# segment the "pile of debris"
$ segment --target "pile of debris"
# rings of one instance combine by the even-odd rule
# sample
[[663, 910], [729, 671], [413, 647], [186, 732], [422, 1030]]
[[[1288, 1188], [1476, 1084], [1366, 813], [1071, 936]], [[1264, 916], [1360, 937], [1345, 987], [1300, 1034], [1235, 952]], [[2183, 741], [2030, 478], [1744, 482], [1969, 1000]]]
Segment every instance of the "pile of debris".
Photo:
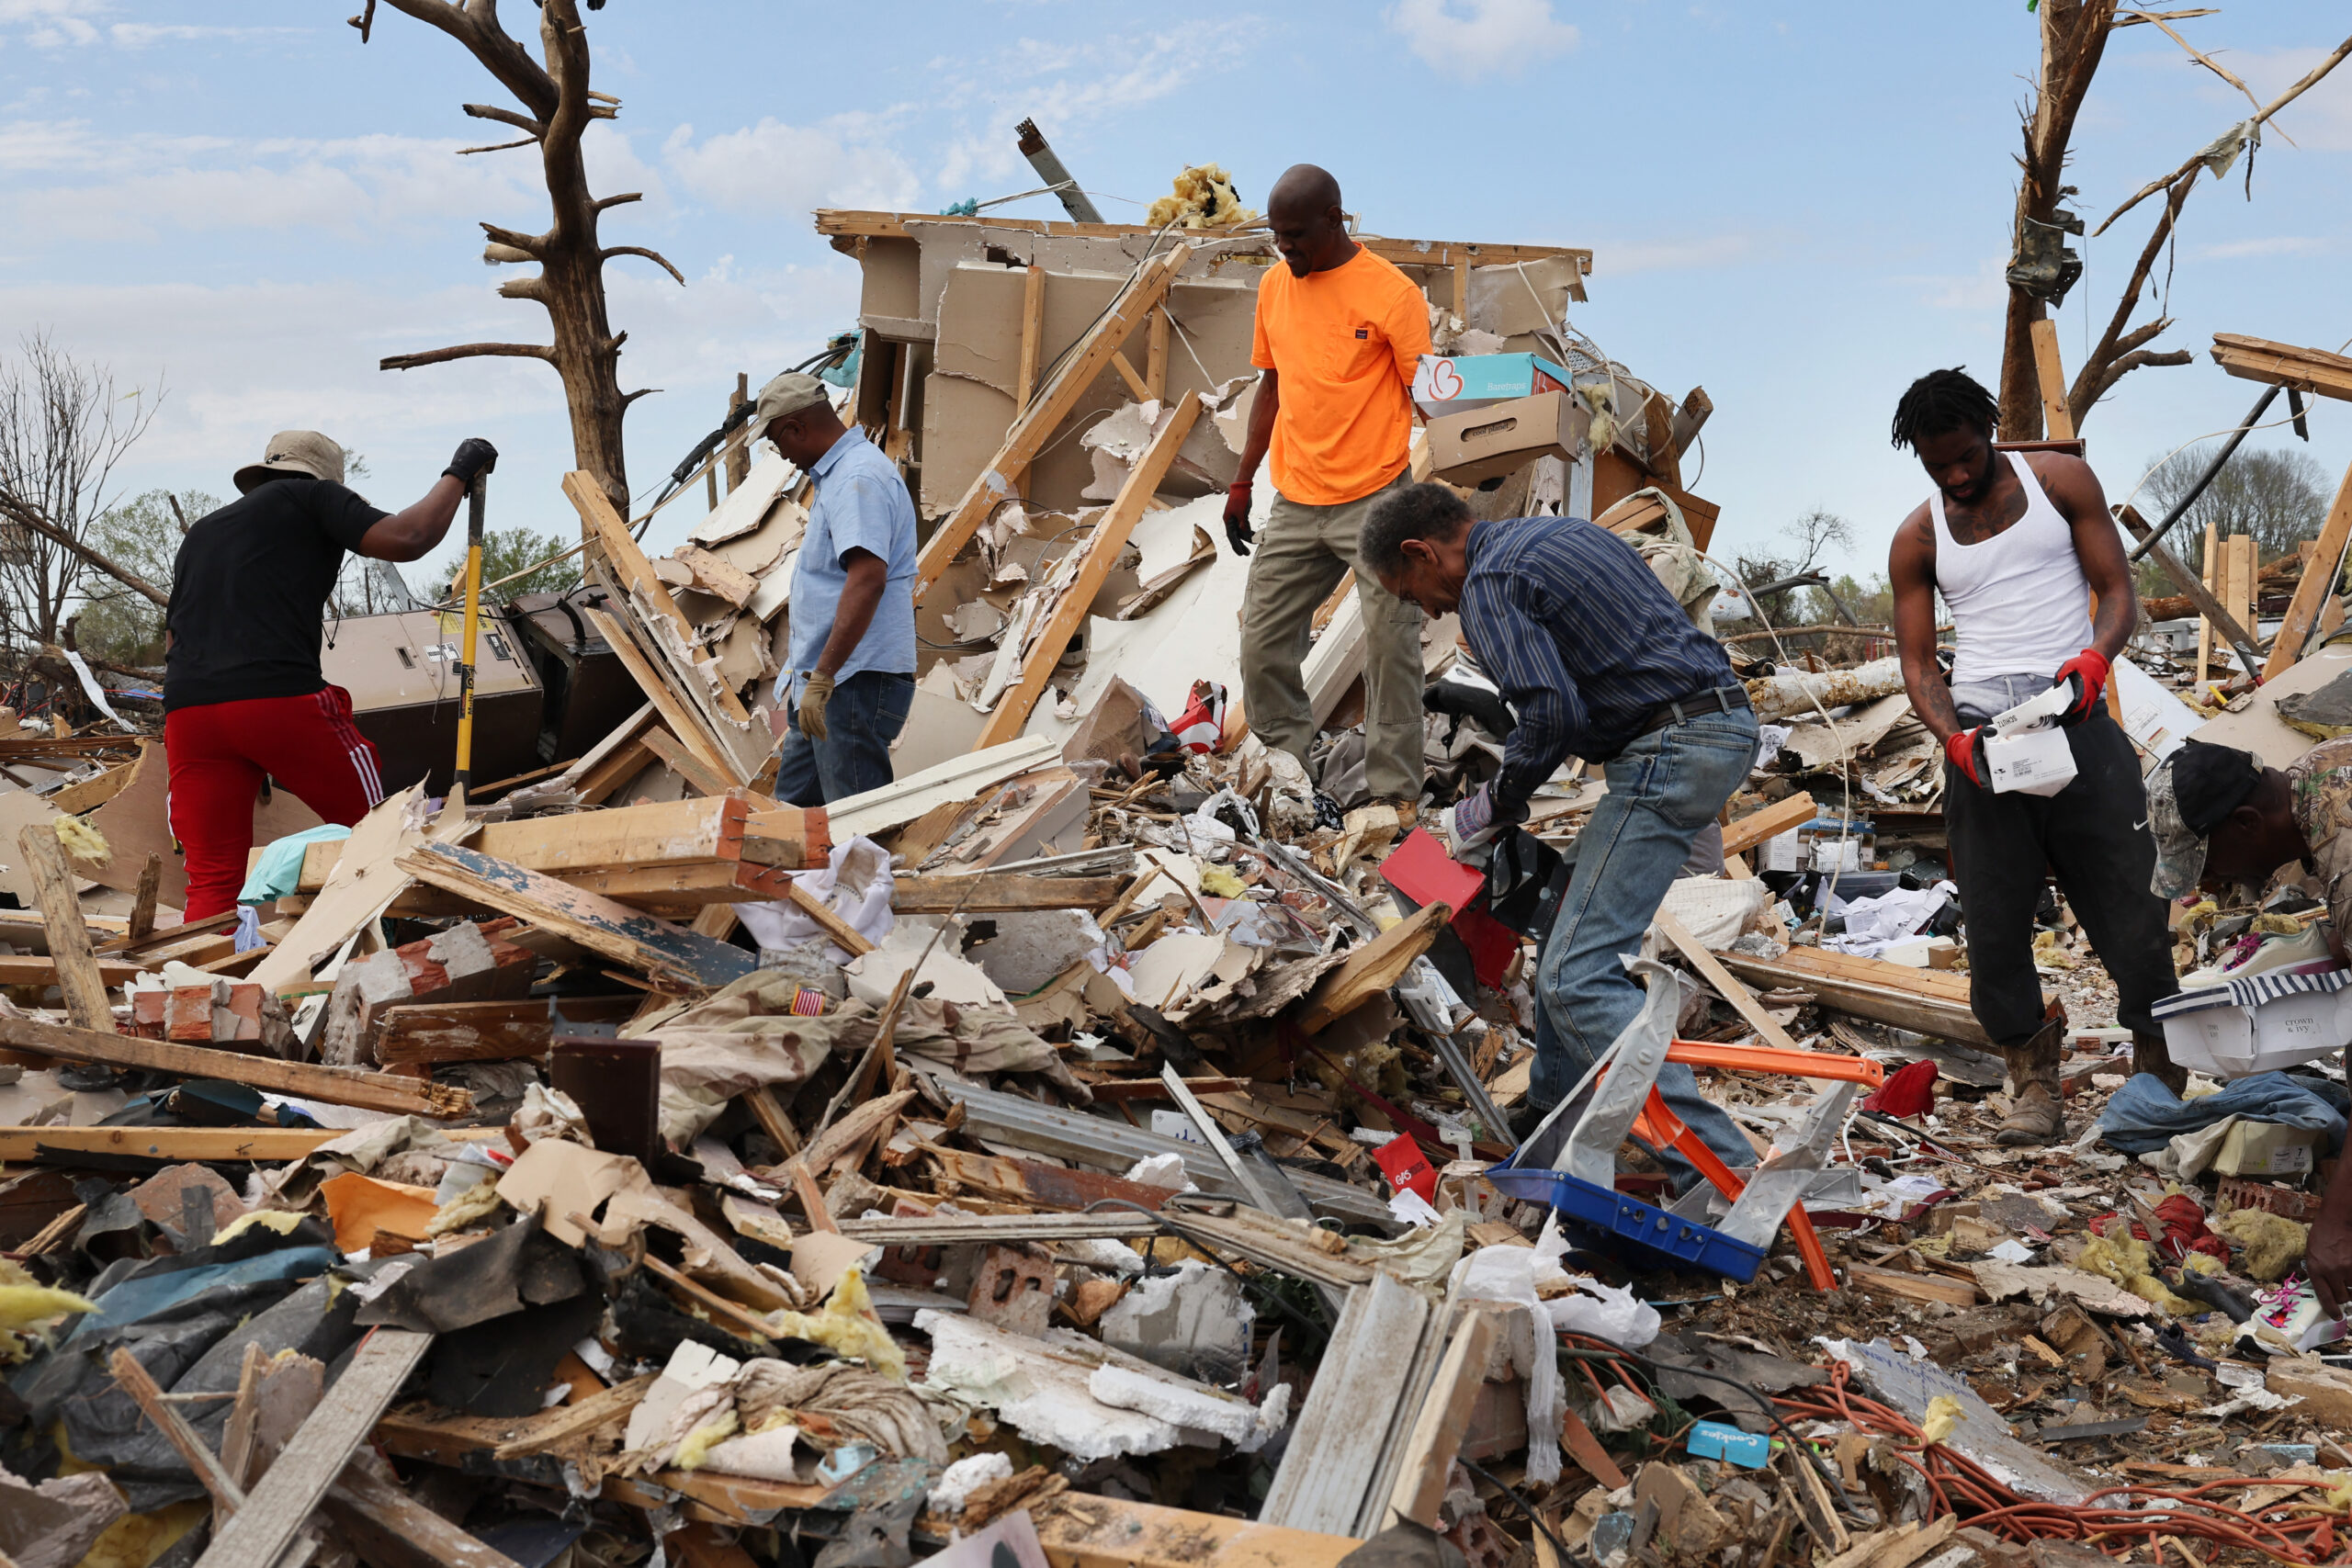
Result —
[[[640, 706], [575, 755], [455, 800], [404, 788], [348, 832], [268, 815], [239, 913], [175, 926], [160, 749], [113, 739], [0, 737], [28, 917], [2, 922], [0, 1278], [0, 1552], [18, 1564], [543, 1563], [1189, 1563], [1390, 1562], [2017, 1564], [2161, 1541], [2188, 1562], [2324, 1559], [2346, 1524], [2352, 1378], [2312, 1335], [2295, 1265], [2346, 1123], [2341, 1072], [2253, 1072], [2181, 1100], [2130, 1080], [2111, 998], [2053, 908], [2047, 965], [2071, 1019], [2070, 1147], [2000, 1147], [2003, 1076], [1969, 1010], [1923, 738], [1882, 670], [1751, 670], [1758, 711], [1785, 727], [1723, 827], [1723, 871], [1678, 881], [1653, 929], [1647, 1006], [1601, 1095], [1535, 1159], [1505, 1126], [1530, 1079], [1539, 908], [1601, 786], [1573, 762], [1537, 797], [1523, 884], [1502, 896], [1426, 829], [1362, 803], [1361, 622], [1336, 594], [1310, 657], [1320, 776], [1248, 733], [1232, 621], [1244, 567], [1210, 542], [1245, 356], [1247, 229], [1156, 252], [1147, 231], [825, 213], [867, 268], [866, 335], [851, 400], [941, 518], [924, 558], [922, 701], [890, 786], [810, 810], [772, 800], [765, 714], [806, 498], [788, 468], [718, 449], [731, 489], [679, 550], [650, 559], [590, 476], [572, 474], [588, 581], [565, 610], [628, 672]], [[1702, 418], [1562, 338], [1577, 255], [1378, 241], [1453, 303], [1445, 330], [1500, 355], [1522, 328], [1577, 403], [1574, 439], [1468, 492], [1481, 509], [1598, 511], [1703, 618], [1713, 508], [1680, 489], [1676, 457]], [[1453, 625], [1425, 631], [1432, 804], [1492, 773], [1510, 723]], [[1670, 1052], [1750, 1134], [1758, 1169], [1671, 1193], [1641, 1091]]]

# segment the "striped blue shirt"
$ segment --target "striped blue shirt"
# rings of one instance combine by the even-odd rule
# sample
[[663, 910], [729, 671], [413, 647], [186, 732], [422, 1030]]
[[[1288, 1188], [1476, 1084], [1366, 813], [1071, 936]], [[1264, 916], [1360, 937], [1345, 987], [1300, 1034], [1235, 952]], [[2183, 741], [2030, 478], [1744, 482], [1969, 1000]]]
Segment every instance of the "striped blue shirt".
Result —
[[1570, 754], [1596, 761], [1613, 757], [1640, 732], [1660, 704], [1736, 682], [1723, 646], [1695, 627], [1634, 547], [1606, 529], [1578, 519], [1537, 517], [1476, 523], [1467, 537], [1467, 575], [1460, 605], [1461, 622], [1481, 670], [1497, 682], [1519, 716], [1494, 793], [1507, 807], [1521, 807]]

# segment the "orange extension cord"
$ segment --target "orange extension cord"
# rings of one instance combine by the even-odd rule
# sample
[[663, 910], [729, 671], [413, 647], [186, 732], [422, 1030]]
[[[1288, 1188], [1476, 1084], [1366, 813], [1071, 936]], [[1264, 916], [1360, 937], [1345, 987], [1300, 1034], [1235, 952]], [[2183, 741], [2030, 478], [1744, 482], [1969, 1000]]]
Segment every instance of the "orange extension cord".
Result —
[[[1989, 1530], [2019, 1542], [2040, 1539], [2078, 1540], [2104, 1551], [2108, 1542], [2151, 1545], [2165, 1536], [2199, 1540], [2256, 1551], [2301, 1568], [2352, 1562], [2339, 1555], [2339, 1533], [2352, 1535], [2352, 1518], [2341, 1512], [2317, 1512], [2301, 1504], [2300, 1517], [2275, 1524], [2204, 1498], [2201, 1495], [2243, 1483], [2218, 1482], [2191, 1486], [2124, 1485], [2100, 1490], [2077, 1507], [2025, 1500], [1969, 1459], [1940, 1444], [1926, 1445], [1919, 1427], [1901, 1412], [1850, 1390], [1847, 1363], [1833, 1363], [1830, 1383], [1774, 1399], [1785, 1417], [1843, 1421], [1858, 1430], [1906, 1439], [1895, 1451], [1924, 1478], [1939, 1512], [1953, 1512], [1966, 1525]], [[2161, 1508], [2090, 1506], [2109, 1497], [2160, 1499], [2178, 1506]]]

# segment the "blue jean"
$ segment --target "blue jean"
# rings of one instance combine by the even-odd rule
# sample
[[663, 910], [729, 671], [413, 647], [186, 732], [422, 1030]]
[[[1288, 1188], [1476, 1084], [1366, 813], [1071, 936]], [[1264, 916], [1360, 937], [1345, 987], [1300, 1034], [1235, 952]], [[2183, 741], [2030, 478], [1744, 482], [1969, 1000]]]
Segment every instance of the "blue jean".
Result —
[[[1570, 1090], [1639, 1013], [1645, 993], [1621, 961], [1637, 952], [1668, 889], [1690, 855], [1693, 841], [1747, 776], [1754, 760], [1758, 725], [1751, 711], [1699, 716], [1638, 738], [1603, 769], [1608, 790], [1576, 842], [1577, 857], [1562, 906], [1537, 967], [1536, 1051], [1529, 1099], [1539, 1106], [1555, 1104]], [[1724, 1112], [1701, 1094], [1690, 1067], [1668, 1062], [1656, 1082], [1664, 1100], [1729, 1167], [1737, 1169], [1756, 1164], [1754, 1149]], [[1670, 1149], [1660, 1156], [1679, 1193], [1699, 1177], [1695, 1168]]]
[[799, 731], [797, 702], [792, 709], [790, 727], [783, 737], [774, 797], [783, 802], [808, 808], [890, 784], [893, 777], [889, 749], [904, 726], [911, 705], [914, 680], [911, 675], [866, 670], [840, 682], [825, 706], [827, 739], [814, 742]]

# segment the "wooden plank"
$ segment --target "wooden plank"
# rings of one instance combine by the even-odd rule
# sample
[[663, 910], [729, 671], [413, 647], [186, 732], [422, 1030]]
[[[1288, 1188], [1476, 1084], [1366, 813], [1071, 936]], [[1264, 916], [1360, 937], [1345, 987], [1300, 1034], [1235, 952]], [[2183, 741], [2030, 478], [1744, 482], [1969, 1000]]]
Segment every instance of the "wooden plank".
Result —
[[[631, 592], [642, 596], [674, 633], [682, 649], [695, 647], [695, 627], [679, 608], [594, 476], [582, 469], [566, 474], [562, 487], [582, 516], [584, 536]], [[692, 694], [698, 705], [707, 701], [730, 722], [748, 726], [751, 717], [722, 681]]]
[[106, 981], [96, 958], [65, 852], [53, 829], [44, 822], [22, 827], [17, 837], [47, 932], [54, 981], [62, 992], [69, 1017], [82, 1029], [113, 1033], [116, 1024]]
[[1396, 1486], [1391, 1497], [1388, 1526], [1403, 1518], [1433, 1529], [1440, 1526], [1440, 1505], [1486, 1371], [1497, 1328], [1492, 1314], [1472, 1309], [1457, 1327], [1408, 1438]]
[[160, 852], [151, 852], [134, 891], [133, 908], [126, 927], [124, 941], [130, 945], [146, 941], [153, 933], [162, 874], [162, 858]]
[[[924, 1151], [938, 1163], [942, 1179], [956, 1187], [982, 1193], [1002, 1201], [1054, 1213], [1077, 1213], [1102, 1201], [1115, 1200], [1154, 1211], [1174, 1194], [1171, 1189], [1151, 1187], [1105, 1174], [1007, 1156], [976, 1154], [938, 1145], [925, 1145]], [[852, 1223], [844, 1220], [842, 1227], [848, 1232]]]
[[114, 765], [96, 776], [61, 788], [48, 797], [48, 803], [59, 815], [78, 816], [96, 808], [114, 797], [130, 782], [137, 766], [135, 761]]
[[719, 775], [666, 729], [657, 725], [640, 738], [640, 743], [654, 757], [679, 773], [687, 785], [704, 796], [723, 796], [736, 783]]
[[1063, 423], [1148, 310], [1161, 303], [1172, 280], [1192, 253], [1182, 243], [1144, 263], [1102, 313], [1062, 358], [1058, 367], [1030, 406], [1017, 414], [995, 457], [984, 467], [952, 513], [944, 518], [919, 557], [914, 591], [918, 604], [997, 505], [1012, 493], [1013, 477], [1023, 472]]
[[931, 876], [897, 876], [892, 883], [892, 907], [898, 913], [999, 912], [1036, 909], [1102, 909], [1115, 901], [1132, 880], [1125, 876], [1070, 877], [1033, 876], [1016, 873], [985, 873]]
[[788, 871], [747, 861], [713, 861], [690, 865], [658, 865], [603, 872], [561, 874], [561, 880], [571, 886], [640, 908], [681, 912], [679, 919], [710, 905], [772, 901], [785, 897], [791, 879]]
[[167, 1403], [162, 1391], [147, 1370], [128, 1349], [119, 1348], [112, 1351], [108, 1365], [116, 1383], [162, 1433], [192, 1470], [212, 1497], [215, 1529], [244, 1505], [244, 1493], [225, 1471], [217, 1457], [173, 1405]]
[[638, 684], [663, 723], [715, 772], [730, 775], [734, 771], [717, 750], [716, 743], [704, 725], [698, 722], [613, 615], [602, 607], [583, 604], [582, 612]]
[[1800, 988], [1810, 992], [1829, 1010], [1911, 1030], [1989, 1051], [1996, 1049], [1964, 1002], [1954, 1002], [1926, 992], [1899, 990], [1845, 977], [1834, 973], [1729, 953], [1716, 955], [1728, 970], [1751, 984], [1768, 988]]
[[1111, 366], [1125, 383], [1130, 394], [1136, 402], [1147, 401], [1150, 396], [1147, 383], [1123, 352], [1114, 351], [1110, 357]]
[[[62, 983], [54, 956], [30, 955], [0, 955], [0, 985], [46, 987]], [[93, 961], [100, 988], [122, 985], [134, 977], [146, 965], [110, 958]], [[109, 1010], [108, 1023], [114, 1022]]]
[[2045, 426], [2045, 438], [2052, 440], [2074, 440], [2075, 434], [2062, 364], [2055, 321], [2046, 317], [2029, 323]]
[[[2209, 667], [2217, 629], [2213, 618], [2199, 607], [2198, 660], [2192, 680], [2192, 691], [2200, 690], [2209, 678]], [[2218, 558], [2220, 547], [2219, 522], [2209, 521], [2204, 542], [2202, 584], [2210, 592], [2217, 587]]]
[[[879, 210], [820, 209], [814, 214], [817, 232], [849, 242], [858, 238], [911, 238], [907, 224], [966, 224], [1047, 235], [1100, 238], [1155, 238], [1161, 231], [1140, 225], [1101, 223], [981, 214], [969, 218]], [[1555, 258], [1574, 260], [1581, 276], [1590, 274], [1593, 253], [1589, 248], [1530, 244], [1415, 240], [1363, 234], [1356, 237], [1366, 249], [1405, 268], [1451, 267], [1465, 257], [1476, 266], [1496, 266]], [[1585, 299], [1580, 286], [1576, 299]]]
[[692, 990], [716, 989], [752, 971], [755, 956], [551, 877], [475, 851], [444, 843], [427, 843], [401, 856], [397, 863], [408, 874], [575, 941], [592, 951], [646, 975], [658, 987]]
[[786, 898], [817, 923], [835, 944], [850, 953], [854, 958], [873, 951], [876, 945], [860, 932], [820, 897], [795, 881], [787, 881], [785, 886]]
[[2331, 398], [2352, 400], [2352, 358], [2324, 350], [2298, 347], [2239, 334], [2215, 333], [2211, 357], [2231, 376], [2298, 389]]
[[1940, 1303], [1962, 1307], [1975, 1305], [1984, 1298], [1973, 1283], [1932, 1274], [1914, 1274], [1856, 1264], [1847, 1265], [1849, 1288], [1890, 1294], [1924, 1302]]
[[406, 811], [423, 798], [422, 783], [381, 801], [353, 830], [337, 863], [337, 874], [302, 913], [294, 929], [274, 944], [249, 977], [274, 991], [311, 981], [313, 965], [360, 931], [409, 886], [410, 879], [393, 867], [392, 861], [414, 836], [404, 825]]
[[2274, 680], [2299, 659], [2323, 604], [2334, 597], [2348, 540], [2352, 540], [2352, 468], [2347, 468], [2318, 540], [2286, 614], [2262, 676], [2264, 682]]
[[328, 1517], [370, 1568], [520, 1568], [514, 1561], [432, 1509], [392, 1483], [356, 1463], [347, 1466], [329, 1489], [323, 1506]]
[[1151, 400], [1164, 400], [1166, 396], [1170, 326], [1167, 307], [1163, 305], [1151, 312], [1147, 320], [1147, 360], [1144, 378], [1147, 393]]
[[794, 1156], [794, 1164], [813, 1172], [820, 1172], [897, 1114], [915, 1097], [913, 1089], [905, 1089], [857, 1105], [836, 1122], [813, 1134], [805, 1147]]
[[1375, 1272], [1369, 1283], [1350, 1292], [1259, 1517], [1263, 1523], [1319, 1532], [1351, 1531], [1381, 1455], [1402, 1415], [1411, 1364], [1432, 1308], [1427, 1300], [1386, 1273]]
[[1396, 985], [1415, 960], [1427, 952], [1453, 913], [1443, 902], [1430, 903], [1353, 950], [1338, 966], [1324, 974], [1291, 1019], [1302, 1033], [1318, 1034], [1332, 1022]]
[[1726, 825], [1724, 829], [1724, 852], [1726, 856], [1742, 853], [1767, 840], [1813, 820], [1820, 812], [1809, 792], [1798, 792]]
[[1795, 1041], [1775, 1021], [1749, 990], [1717, 961], [1714, 956], [1672, 917], [1661, 909], [1653, 917], [1652, 925], [1680, 952], [1699, 976], [1716, 989], [1768, 1046], [1792, 1051], [1799, 1049]]
[[1181, 400], [1171, 410], [1168, 423], [1159, 432], [1121, 486], [1117, 495], [1082, 547], [1076, 571], [1059, 595], [1046, 624], [1021, 656], [1021, 677], [1003, 693], [971, 749], [977, 750], [1005, 743], [1020, 736], [1065, 650], [1116, 562], [1120, 553], [1198, 416], [1202, 401], [1196, 395]]
[[232, 1518], [217, 1529], [196, 1568], [271, 1568], [293, 1540], [434, 1341], [432, 1334], [378, 1327], [358, 1347], [345, 1369]]
[[547, 998], [521, 1000], [401, 1004], [387, 1008], [381, 1015], [383, 1027], [375, 1045], [375, 1059], [384, 1066], [478, 1060], [537, 1059], [548, 1054], [554, 1031]]
[[332, 1129], [135, 1128], [109, 1127], [0, 1127], [0, 1163], [26, 1163], [43, 1154], [62, 1161], [78, 1155], [113, 1155], [181, 1162], [216, 1163], [239, 1160], [278, 1163], [300, 1158], [344, 1134]]
[[25, 1018], [0, 1017], [0, 1043], [59, 1058], [234, 1082], [295, 1097], [391, 1112], [444, 1117], [466, 1114], [473, 1109], [469, 1092], [406, 1077], [288, 1061], [164, 1041], [152, 1041]]
[[[740, 790], [731, 795], [662, 802], [483, 825], [470, 841], [480, 852], [538, 872], [553, 874], [677, 864], [692, 865], [737, 857], [750, 815], [750, 803]], [[298, 880], [299, 891], [315, 892], [330, 878], [342, 852], [342, 844], [331, 841], [309, 845]]]
[[1046, 274], [1044, 267], [1032, 264], [1025, 270], [1020, 354], [1014, 397], [1015, 414], [1027, 408], [1035, 393], [1040, 354]]
[[557, 1407], [520, 1422], [514, 1435], [492, 1449], [492, 1458], [503, 1462], [548, 1450], [575, 1437], [590, 1433], [609, 1424], [623, 1422], [660, 1378], [658, 1373], [648, 1373], [599, 1391], [577, 1402]]

